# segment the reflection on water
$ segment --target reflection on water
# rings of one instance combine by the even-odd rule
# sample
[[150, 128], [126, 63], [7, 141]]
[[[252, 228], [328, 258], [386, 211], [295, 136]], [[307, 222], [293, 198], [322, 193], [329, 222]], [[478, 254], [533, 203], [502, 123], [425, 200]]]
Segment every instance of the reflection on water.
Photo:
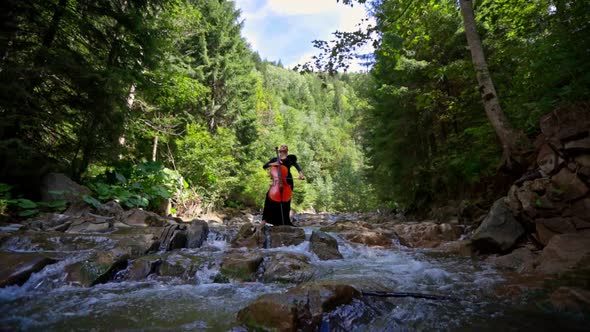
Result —
[[[400, 248], [389, 250], [375, 249], [360, 245], [353, 245], [337, 237], [344, 260], [321, 261], [309, 251], [308, 241], [296, 246], [267, 250], [294, 252], [306, 255], [317, 270], [319, 280], [341, 280], [352, 284], [360, 289], [432, 293], [456, 297], [457, 301], [444, 301], [408, 298], [365, 297], [338, 308], [324, 319], [320, 327], [320, 331], [427, 331], [434, 330], [483, 331], [537, 329], [543, 330], [560, 325], [562, 330], [582, 330], [579, 322], [545, 312], [536, 305], [533, 298], [506, 299], [495, 296], [494, 289], [502, 280], [499, 274], [489, 266], [475, 259], [436, 255], [423, 251]], [[164, 279], [153, 278], [140, 282], [114, 282], [89, 288], [72, 287], [65, 284], [63, 267], [84, 257], [85, 251], [35, 273], [24, 286], [0, 289], [0, 330], [49, 330], [192, 331], [206, 330], [213, 331], [243, 330], [234, 322], [237, 312], [262, 294], [283, 292], [293, 285], [257, 283], [215, 283], [223, 253], [228, 247], [226, 236], [212, 233], [204, 249], [183, 250], [183, 254], [209, 257], [212, 261], [197, 271], [190, 284], [174, 278]]]

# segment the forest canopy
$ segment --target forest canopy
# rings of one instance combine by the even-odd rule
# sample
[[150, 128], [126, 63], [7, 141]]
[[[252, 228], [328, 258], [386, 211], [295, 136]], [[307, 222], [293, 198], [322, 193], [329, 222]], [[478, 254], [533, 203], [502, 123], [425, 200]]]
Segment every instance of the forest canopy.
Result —
[[[172, 198], [176, 212], [192, 214], [220, 207], [260, 208], [270, 180], [261, 165], [274, 155], [274, 147], [284, 143], [297, 156], [308, 180], [296, 184], [294, 204], [295, 210], [336, 211], [359, 211], [385, 207], [416, 211], [449, 200], [489, 199], [506, 188], [497, 183], [502, 148], [483, 109], [458, 2], [445, 0], [384, 0], [367, 2], [376, 21], [371, 41], [375, 46], [370, 73], [302, 73], [262, 59], [241, 36], [242, 17], [232, 1], [180, 0], [163, 1], [75, 0], [26, 1], [6, 0], [0, 6], [1, 25], [0, 48], [0, 181], [13, 197], [39, 198], [36, 190], [43, 175], [50, 171], [62, 172], [94, 189], [97, 200], [117, 199], [127, 205], [156, 209], [158, 200]], [[590, 4], [586, 1], [546, 0], [488, 1], [474, 1], [475, 22], [502, 107], [511, 125], [532, 139], [539, 133], [538, 119], [556, 108], [588, 102], [590, 91]]]

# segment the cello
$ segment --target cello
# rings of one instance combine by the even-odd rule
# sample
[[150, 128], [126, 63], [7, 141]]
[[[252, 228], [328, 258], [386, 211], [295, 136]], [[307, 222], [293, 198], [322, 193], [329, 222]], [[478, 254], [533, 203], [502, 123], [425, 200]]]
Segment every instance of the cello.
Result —
[[269, 200], [280, 203], [282, 224], [284, 224], [283, 207], [282, 203], [287, 202], [291, 199], [292, 195], [292, 190], [290, 186], [287, 181], [288, 172], [288, 168], [281, 163], [278, 147], [275, 147], [276, 156], [278, 165], [273, 165], [271, 168], [270, 173], [272, 180], [268, 193]]

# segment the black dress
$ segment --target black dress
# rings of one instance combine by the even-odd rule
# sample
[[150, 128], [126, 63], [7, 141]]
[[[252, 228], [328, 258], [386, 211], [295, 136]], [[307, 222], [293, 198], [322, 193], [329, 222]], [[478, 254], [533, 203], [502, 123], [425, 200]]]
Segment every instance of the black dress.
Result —
[[[290, 206], [291, 200], [284, 202], [276, 202], [271, 200], [267, 192], [263, 211], [262, 220], [264, 220], [268, 223], [275, 225], [288, 225], [293, 226], [290, 220]], [[284, 159], [282, 160], [282, 164], [287, 167], [288, 171], [286, 179], [287, 182], [293, 191], [294, 185], [293, 178], [290, 170], [293, 165], [299, 172], [301, 169], [297, 162], [297, 157], [294, 155], [289, 155]], [[270, 159], [266, 164], [263, 165], [264, 170], [268, 168], [270, 163], [277, 162], [277, 157]], [[283, 216], [281, 219], [281, 211]]]

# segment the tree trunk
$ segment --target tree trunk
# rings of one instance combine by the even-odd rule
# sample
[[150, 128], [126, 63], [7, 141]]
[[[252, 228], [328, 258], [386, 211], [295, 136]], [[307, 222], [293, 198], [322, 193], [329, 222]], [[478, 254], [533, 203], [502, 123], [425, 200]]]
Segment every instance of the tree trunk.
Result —
[[154, 136], [153, 145], [152, 157], [152, 161], [156, 161], [158, 145], [158, 136]]
[[518, 148], [527, 142], [524, 135], [514, 130], [508, 121], [500, 105], [498, 97], [490, 74], [488, 68], [479, 34], [477, 33], [472, 0], [460, 0], [461, 13], [463, 18], [466, 36], [472, 57], [472, 60], [476, 71], [476, 75], [486, 114], [499, 139], [502, 146], [503, 154], [503, 158], [502, 163], [509, 169], [513, 170], [517, 166], [512, 164], [513, 161], [517, 161], [522, 151]]

